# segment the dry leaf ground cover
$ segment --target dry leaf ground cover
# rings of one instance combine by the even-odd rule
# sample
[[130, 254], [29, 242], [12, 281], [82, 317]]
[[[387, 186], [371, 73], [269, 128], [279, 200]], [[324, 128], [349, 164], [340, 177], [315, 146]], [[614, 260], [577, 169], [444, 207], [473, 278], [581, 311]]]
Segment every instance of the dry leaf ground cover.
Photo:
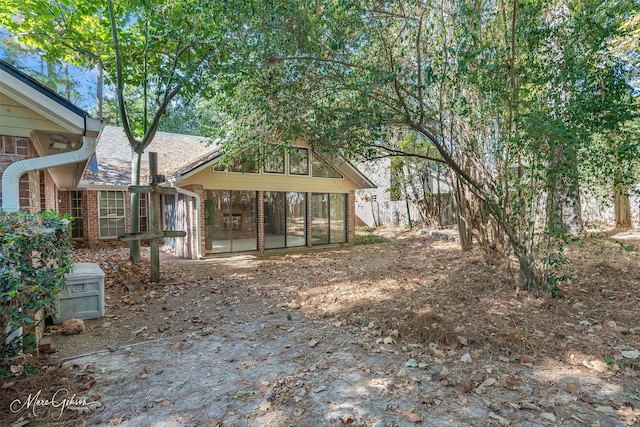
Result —
[[[571, 282], [562, 286], [563, 297], [556, 300], [518, 290], [509, 266], [473, 252], [462, 253], [455, 242], [419, 233], [385, 231], [388, 243], [259, 255], [249, 254], [196, 261], [179, 260], [163, 253], [160, 284], [149, 284], [146, 261], [137, 265], [127, 261], [127, 251], [78, 251], [79, 261], [99, 262], [105, 273], [106, 317], [86, 322], [87, 330], [81, 335], [63, 336], [53, 327], [49, 330], [59, 352], [42, 362], [52, 366], [45, 372], [48, 377], [31, 377], [1, 381], [0, 419], [7, 425], [21, 419], [35, 425], [105, 425], [282, 426], [511, 425], [614, 426], [640, 424], [640, 263], [637, 234], [591, 236], [569, 247]], [[96, 404], [64, 409], [41, 404], [36, 411], [7, 411], [11, 401], [41, 390], [42, 398], [63, 387]]]

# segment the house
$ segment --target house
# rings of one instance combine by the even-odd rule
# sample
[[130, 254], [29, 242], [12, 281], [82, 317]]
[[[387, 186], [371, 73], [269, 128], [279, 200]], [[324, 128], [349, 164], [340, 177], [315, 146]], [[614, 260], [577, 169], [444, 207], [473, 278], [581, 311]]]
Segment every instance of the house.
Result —
[[60, 195], [66, 191], [77, 186], [88, 162], [94, 152], [98, 136], [104, 126], [102, 122], [6, 62], [0, 59], [0, 164], [2, 209], [6, 211], [24, 210], [34, 212], [46, 209], [60, 211]]
[[[289, 147], [274, 144], [266, 148], [269, 153], [261, 153], [260, 159], [247, 156], [230, 163], [225, 159], [219, 147], [209, 146], [205, 138], [159, 132], [145, 152], [158, 152], [158, 173], [166, 177], [165, 185], [174, 187], [178, 194], [162, 196], [160, 209], [164, 229], [186, 231], [186, 237], [165, 239], [165, 246], [184, 258], [197, 258], [213, 254], [350, 243], [355, 242], [355, 190], [374, 185], [350, 163], [341, 159], [330, 159], [316, 153], [301, 139]], [[60, 209], [74, 216], [73, 235], [78, 243], [90, 247], [110, 247], [127, 245], [117, 239], [128, 231], [130, 198], [127, 191], [130, 182], [131, 152], [124, 131], [107, 125], [102, 132], [95, 154], [78, 185], [61, 195]], [[142, 197], [140, 211], [142, 231], [148, 227], [149, 199]], [[148, 171], [146, 153], [142, 167], [142, 183]]]
[[[186, 230], [186, 237], [166, 239], [166, 245], [181, 257], [196, 258], [213, 254], [351, 243], [355, 242], [355, 190], [374, 186], [355, 166], [345, 160], [318, 154], [301, 139], [287, 147], [275, 143], [253, 158], [247, 155], [229, 164], [218, 147], [211, 147], [205, 138], [158, 132], [147, 151], [158, 152], [159, 173], [168, 177], [166, 184], [176, 188], [178, 194], [162, 196], [161, 207], [164, 229]], [[36, 211], [46, 209], [74, 216], [72, 235], [78, 245], [97, 248], [127, 246], [117, 238], [129, 231], [131, 150], [123, 130], [103, 123], [7, 63], [0, 60], [0, 133], [1, 137], [2, 209]], [[142, 196], [140, 209], [142, 231], [148, 227], [149, 199]], [[143, 158], [142, 179], [147, 173], [145, 154]]]
[[[72, 227], [72, 236], [78, 245], [93, 248], [123, 247], [129, 243], [119, 241], [118, 237], [129, 232], [130, 216], [130, 195], [127, 190], [131, 184], [131, 148], [123, 129], [112, 126], [105, 126], [100, 136], [95, 152], [78, 184], [60, 195], [60, 211], [68, 213], [75, 218]], [[206, 138], [158, 132], [145, 153], [152, 151], [158, 153], [158, 160], [164, 171], [175, 169], [192, 159], [210, 151]], [[144, 194], [140, 202], [140, 231], [147, 230], [149, 215], [148, 197]], [[148, 171], [148, 156], [144, 154], [141, 166], [141, 183], [144, 184]]]
[[450, 194], [451, 188], [448, 177], [444, 172], [439, 174], [428, 168], [417, 168], [408, 164], [403, 169], [403, 175], [398, 175], [391, 166], [391, 158], [386, 157], [364, 163], [358, 166], [374, 179], [375, 188], [359, 190], [356, 193], [356, 215], [364, 224], [371, 227], [384, 226], [407, 226], [410, 220], [423, 226], [441, 225], [448, 225], [456, 222]]

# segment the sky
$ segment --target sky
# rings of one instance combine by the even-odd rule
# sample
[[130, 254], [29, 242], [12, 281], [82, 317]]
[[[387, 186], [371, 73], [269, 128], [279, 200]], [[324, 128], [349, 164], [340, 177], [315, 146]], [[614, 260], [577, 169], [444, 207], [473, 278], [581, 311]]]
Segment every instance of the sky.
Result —
[[63, 66], [59, 65], [55, 67], [57, 73], [61, 76], [68, 72], [69, 80], [73, 82], [73, 90], [69, 98], [67, 88], [65, 83], [55, 84], [54, 79], [49, 79], [46, 64], [42, 59], [40, 55], [27, 53], [12, 53], [7, 48], [6, 43], [10, 37], [10, 33], [4, 29], [0, 29], [0, 59], [7, 61], [21, 71], [37, 80], [44, 85], [59, 93], [63, 97], [67, 98], [79, 107], [93, 114], [96, 108], [96, 86], [97, 74], [95, 70], [76, 67], [71, 65]]

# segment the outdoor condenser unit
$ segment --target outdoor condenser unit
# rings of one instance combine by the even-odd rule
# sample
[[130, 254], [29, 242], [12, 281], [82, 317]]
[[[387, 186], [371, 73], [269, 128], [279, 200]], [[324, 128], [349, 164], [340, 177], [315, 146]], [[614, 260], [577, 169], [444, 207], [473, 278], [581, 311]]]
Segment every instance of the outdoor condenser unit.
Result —
[[69, 318], [92, 319], [104, 316], [104, 273], [97, 263], [77, 263], [72, 265], [72, 269], [66, 276], [66, 284], [60, 291], [57, 298], [54, 302], [54, 319], [55, 323], [60, 323]]

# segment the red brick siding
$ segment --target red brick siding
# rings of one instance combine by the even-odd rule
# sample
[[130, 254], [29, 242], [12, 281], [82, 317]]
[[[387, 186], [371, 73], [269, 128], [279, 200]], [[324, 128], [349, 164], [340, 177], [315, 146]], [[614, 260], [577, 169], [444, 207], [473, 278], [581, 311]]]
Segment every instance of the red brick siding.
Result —
[[[15, 162], [29, 158], [30, 150], [30, 144], [27, 138], [4, 135], [0, 135], [0, 178], [9, 165]], [[37, 199], [39, 195], [39, 180], [37, 180], [37, 173], [30, 173], [22, 176], [20, 180], [19, 191], [19, 206], [24, 209], [33, 212], [38, 211], [39, 204]], [[30, 190], [36, 191], [34, 200], [32, 201]], [[30, 180], [36, 178], [36, 182], [31, 183]], [[2, 197], [1, 188], [0, 190], [0, 198]]]
[[312, 247], [312, 223], [313, 217], [312, 212], [313, 214], [312, 207], [312, 197], [313, 193], [308, 192], [306, 195], [306, 227], [307, 243], [307, 247]]
[[258, 219], [257, 217], [258, 233], [258, 250], [262, 253], [265, 249], [265, 241], [264, 218], [264, 192], [259, 190], [257, 196], [257, 201], [258, 205], [257, 210]]
[[347, 196], [347, 241], [351, 244], [355, 244], [355, 220], [356, 216], [355, 211], [355, 190], [351, 190]]

